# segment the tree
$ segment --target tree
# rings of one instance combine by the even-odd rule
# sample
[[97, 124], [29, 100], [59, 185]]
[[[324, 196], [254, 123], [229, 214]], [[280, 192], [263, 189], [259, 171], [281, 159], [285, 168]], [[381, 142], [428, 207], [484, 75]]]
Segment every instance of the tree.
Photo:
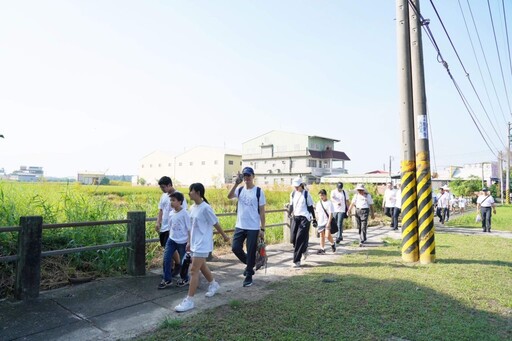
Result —
[[146, 180], [143, 178], [139, 178], [137, 182], [139, 183], [137, 184], [144, 186], [146, 184]]
[[102, 179], [100, 183], [100, 185], [109, 185], [110, 183], [110, 179], [106, 177], [102, 178]]
[[474, 193], [482, 190], [481, 179], [473, 177], [469, 180], [457, 179], [450, 182], [449, 187], [451, 188], [451, 192], [455, 195], [470, 196], [474, 195]]

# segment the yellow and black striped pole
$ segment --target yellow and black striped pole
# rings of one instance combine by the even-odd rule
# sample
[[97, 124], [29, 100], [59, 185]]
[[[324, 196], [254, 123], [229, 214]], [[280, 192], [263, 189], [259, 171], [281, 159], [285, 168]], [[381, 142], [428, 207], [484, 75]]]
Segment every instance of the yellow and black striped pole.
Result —
[[396, 14], [397, 30], [397, 37], [399, 76], [400, 108], [400, 116], [402, 147], [401, 165], [402, 225], [402, 259], [406, 262], [417, 262], [419, 258], [418, 243], [416, 185], [415, 148], [414, 120], [411, 66], [411, 47], [409, 25], [409, 5], [407, 0], [397, 0], [397, 10]]
[[428, 152], [419, 152], [417, 155], [417, 162], [416, 167], [417, 189], [418, 221], [420, 263], [427, 264], [435, 261], [435, 240], [434, 219], [432, 194], [431, 177], [429, 157]]
[[417, 11], [420, 9], [419, 0], [412, 0], [414, 10], [410, 10], [410, 29], [411, 51], [412, 84], [413, 92], [413, 110], [416, 117], [415, 124], [416, 175], [417, 213], [419, 240], [419, 261], [424, 264], [430, 263], [435, 261], [435, 245], [433, 217], [433, 206], [429, 150], [428, 127], [428, 122], [426, 114], [426, 102], [424, 72], [422, 52], [421, 25]]
[[401, 177], [402, 213], [402, 259], [406, 262], [417, 262], [419, 257], [418, 248], [418, 235], [417, 212], [416, 178], [414, 161], [402, 161], [401, 168]]

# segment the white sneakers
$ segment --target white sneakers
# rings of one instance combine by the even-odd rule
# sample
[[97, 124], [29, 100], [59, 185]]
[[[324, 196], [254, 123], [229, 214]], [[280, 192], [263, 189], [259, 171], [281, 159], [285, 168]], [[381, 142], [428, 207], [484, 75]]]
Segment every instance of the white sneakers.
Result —
[[175, 311], [178, 312], [184, 312], [190, 310], [194, 308], [194, 303], [192, 299], [187, 296], [179, 305], [175, 307]]
[[219, 283], [215, 281], [214, 281], [209, 285], [208, 290], [205, 294], [206, 297], [213, 297], [217, 292], [220, 287]]
[[[175, 307], [175, 311], [178, 312], [185, 312], [194, 308], [195, 307], [193, 299], [191, 297], [187, 296], [179, 305]], [[219, 283], [215, 281], [213, 281], [213, 282], [209, 284], [208, 290], [205, 294], [206, 297], [212, 297], [216, 294], [220, 287]]]

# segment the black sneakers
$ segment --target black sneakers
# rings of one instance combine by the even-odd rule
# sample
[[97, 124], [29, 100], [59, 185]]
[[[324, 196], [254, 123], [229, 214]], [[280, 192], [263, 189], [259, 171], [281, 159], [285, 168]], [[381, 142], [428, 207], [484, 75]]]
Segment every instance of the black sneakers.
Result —
[[333, 253], [336, 252], [336, 245], [334, 244], [332, 244], [331, 247]]
[[244, 280], [243, 285], [243, 287], [248, 287], [252, 285], [253, 284], [252, 275], [247, 275]]

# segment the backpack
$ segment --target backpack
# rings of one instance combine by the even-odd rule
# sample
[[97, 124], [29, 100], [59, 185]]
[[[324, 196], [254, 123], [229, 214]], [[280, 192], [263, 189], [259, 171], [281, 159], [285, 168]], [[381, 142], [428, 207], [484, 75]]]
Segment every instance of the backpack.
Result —
[[[303, 191], [304, 195], [305, 202], [308, 212], [310, 212], [311, 213], [314, 220], [316, 220], [315, 211], [313, 206], [307, 206], [307, 203], [308, 191], [306, 190]], [[293, 211], [293, 204], [288, 206], [288, 214], [291, 215], [292, 215]], [[293, 203], [293, 198], [295, 194], [296, 190], [291, 193], [292, 197], [292, 201]]]
[[[257, 186], [256, 185], [256, 189], [257, 205], [257, 210], [258, 214], [260, 214], [259, 207], [260, 198], [261, 194], [261, 188]], [[243, 186], [238, 189], [238, 198], [239, 198], [242, 191], [244, 187], [245, 186]], [[236, 212], [238, 212], [238, 205], [239, 201], [238, 201], [236, 209]]]

